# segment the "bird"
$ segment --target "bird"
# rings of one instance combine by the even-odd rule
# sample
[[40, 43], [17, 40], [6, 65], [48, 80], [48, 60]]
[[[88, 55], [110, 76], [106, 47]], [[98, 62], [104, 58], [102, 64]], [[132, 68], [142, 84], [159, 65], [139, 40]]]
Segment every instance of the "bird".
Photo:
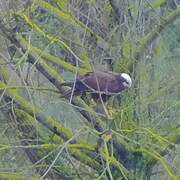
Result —
[[[73, 92], [74, 95], [84, 95], [87, 93], [91, 94], [91, 97], [96, 101], [97, 101], [102, 98], [103, 102], [105, 102], [113, 95], [115, 95], [121, 93], [121, 92], [130, 88], [132, 84], [132, 80], [129, 74], [125, 73], [118, 73], [110, 71], [92, 71], [94, 72], [89, 72], [85, 74], [78, 74], [76, 78], [75, 82], [67, 82], [60, 84], [63, 86], [68, 86], [72, 88], [74, 87]], [[70, 96], [68, 95], [72, 93], [72, 89], [66, 93], [65, 94], [64, 96]]]

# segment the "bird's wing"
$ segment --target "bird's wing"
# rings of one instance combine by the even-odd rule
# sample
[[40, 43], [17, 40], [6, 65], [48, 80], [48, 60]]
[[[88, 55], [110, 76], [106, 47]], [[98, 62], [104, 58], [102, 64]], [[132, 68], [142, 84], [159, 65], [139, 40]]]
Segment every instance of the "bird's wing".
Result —
[[96, 72], [91, 72], [84, 75], [79, 75], [77, 79], [87, 86], [88, 88], [88, 90], [95, 91], [101, 91], [106, 92], [107, 91], [108, 83], [113, 81], [115, 80], [115, 76], [114, 74], [101, 71], [94, 71]]
[[120, 74], [115, 72], [109, 71], [105, 71], [101, 72], [101, 71], [96, 74], [98, 75], [101, 77], [100, 80], [101, 84], [100, 82], [100, 87], [101, 91], [103, 91], [107, 94], [119, 93], [121, 90], [119, 84], [119, 79], [118, 81], [117, 76], [121, 75]]

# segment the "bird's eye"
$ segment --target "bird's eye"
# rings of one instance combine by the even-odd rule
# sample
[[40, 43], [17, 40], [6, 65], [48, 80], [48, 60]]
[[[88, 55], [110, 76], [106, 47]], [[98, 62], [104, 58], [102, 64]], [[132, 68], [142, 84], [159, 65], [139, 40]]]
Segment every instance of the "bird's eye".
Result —
[[125, 82], [126, 83], [129, 85], [129, 83], [126, 79]]
[[130, 82], [129, 82], [126, 80], [124, 80], [123, 85], [126, 87], [130, 87]]

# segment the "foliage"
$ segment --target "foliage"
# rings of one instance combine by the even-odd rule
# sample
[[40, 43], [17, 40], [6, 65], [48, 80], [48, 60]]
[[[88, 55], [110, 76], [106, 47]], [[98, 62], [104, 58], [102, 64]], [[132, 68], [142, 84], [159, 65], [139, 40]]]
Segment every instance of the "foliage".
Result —
[[[179, 71], [180, 45], [179, 33], [180, 27], [180, 5], [175, 1], [162, 0], [154, 1], [121, 1], [116, 0], [94, 1], [85, 1], [55, 0], [51, 1], [41, 0], [28, 1], [23, 3], [19, 0], [14, 5], [11, 1], [7, 9], [8, 1], [2, 1], [0, 24], [0, 117], [1, 140], [0, 147], [0, 179], [106, 179], [172, 179], [176, 180], [180, 177], [179, 164], [180, 160], [178, 155], [179, 151], [180, 127], [179, 121], [180, 113], [179, 89], [180, 79]], [[73, 96], [63, 98], [69, 89], [61, 86], [62, 82], [69, 80], [75, 81], [77, 73], [84, 74], [95, 69], [108, 70], [119, 72], [128, 72], [133, 77], [133, 86], [130, 90], [110, 99], [108, 106], [113, 106], [113, 115], [97, 113], [90, 100], [86, 100]]]

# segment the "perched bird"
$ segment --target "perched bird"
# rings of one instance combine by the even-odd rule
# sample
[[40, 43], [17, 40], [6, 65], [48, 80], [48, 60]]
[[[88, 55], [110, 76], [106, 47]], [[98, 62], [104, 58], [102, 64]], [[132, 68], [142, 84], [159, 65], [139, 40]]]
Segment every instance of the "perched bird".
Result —
[[[96, 101], [100, 99], [100, 98], [105, 102], [113, 95], [118, 94], [124, 90], [125, 90], [131, 87], [132, 81], [129, 75], [125, 73], [117, 73], [110, 71], [93, 71], [95, 72], [90, 72], [83, 75], [77, 75], [76, 82], [66, 82], [61, 85], [64, 86], [68, 86], [73, 87], [74, 84], [74, 95], [85, 95], [86, 93], [90, 93], [92, 98]], [[65, 96], [69, 95], [72, 91], [69, 91]]]

